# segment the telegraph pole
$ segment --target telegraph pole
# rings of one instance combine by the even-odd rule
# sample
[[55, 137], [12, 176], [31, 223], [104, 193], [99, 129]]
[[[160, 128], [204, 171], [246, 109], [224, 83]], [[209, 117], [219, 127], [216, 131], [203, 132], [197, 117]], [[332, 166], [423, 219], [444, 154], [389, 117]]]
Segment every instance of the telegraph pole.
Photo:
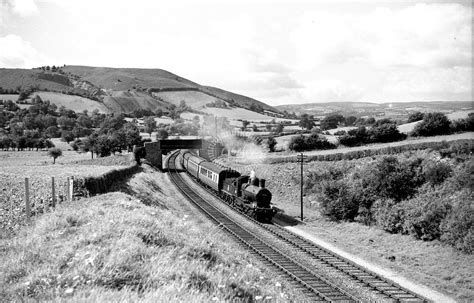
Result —
[[300, 162], [301, 162], [301, 167], [300, 174], [301, 172], [300, 179], [300, 193], [301, 211], [301, 221], [303, 221], [303, 164], [306, 157], [302, 152], [301, 154], [297, 156], [297, 161]]

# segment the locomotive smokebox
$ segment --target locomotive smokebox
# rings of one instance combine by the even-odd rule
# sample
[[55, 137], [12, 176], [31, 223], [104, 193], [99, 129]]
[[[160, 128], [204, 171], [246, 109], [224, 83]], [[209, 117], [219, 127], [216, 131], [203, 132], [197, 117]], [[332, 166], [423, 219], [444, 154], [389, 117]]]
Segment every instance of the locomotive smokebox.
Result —
[[266, 180], [262, 178], [261, 177], [259, 181], [260, 183], [260, 188], [265, 188], [265, 184]]

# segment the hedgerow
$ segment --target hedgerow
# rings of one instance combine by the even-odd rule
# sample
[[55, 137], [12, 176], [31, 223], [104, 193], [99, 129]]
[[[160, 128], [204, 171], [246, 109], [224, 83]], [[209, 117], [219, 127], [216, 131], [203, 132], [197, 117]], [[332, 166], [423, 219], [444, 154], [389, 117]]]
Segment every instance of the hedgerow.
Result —
[[[474, 144], [472, 144], [472, 140], [466, 139], [454, 140], [456, 141], [446, 142], [448, 141], [434, 142], [408, 143], [406, 145], [382, 147], [383, 148], [358, 150], [345, 152], [336, 152], [331, 154], [309, 155], [306, 158], [311, 161], [330, 161], [351, 160], [382, 155], [398, 154], [410, 151], [423, 150], [427, 150], [439, 151], [442, 157], [449, 157], [453, 158], [459, 155], [464, 155], [474, 151]], [[296, 162], [296, 157], [289, 157], [273, 157], [266, 160], [267, 163]]]

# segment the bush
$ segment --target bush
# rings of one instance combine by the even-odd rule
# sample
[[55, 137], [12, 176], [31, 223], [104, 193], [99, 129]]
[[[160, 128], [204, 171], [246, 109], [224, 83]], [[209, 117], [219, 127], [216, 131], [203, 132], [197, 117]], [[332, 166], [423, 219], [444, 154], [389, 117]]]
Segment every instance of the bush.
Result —
[[331, 143], [323, 136], [318, 135], [318, 134], [313, 132], [310, 136], [306, 137], [302, 135], [293, 137], [290, 142], [288, 147], [289, 149], [297, 152], [301, 151], [312, 150], [316, 150], [314, 149], [321, 150], [337, 148], [335, 147], [337, 146]]
[[440, 193], [431, 190], [418, 195], [412, 199], [401, 202], [400, 207], [405, 211], [405, 220], [403, 224], [403, 232], [413, 235], [418, 239], [431, 241], [432, 240], [439, 239], [441, 235], [441, 225], [451, 208], [450, 204]]
[[399, 206], [397, 202], [391, 199], [380, 199], [375, 202], [372, 209], [374, 221], [375, 221], [376, 225], [380, 227], [384, 230], [391, 233], [402, 233], [405, 216], [404, 209]]
[[451, 127], [449, 119], [444, 114], [440, 113], [426, 113], [423, 119], [420, 123], [416, 125], [412, 133], [413, 136], [432, 136], [449, 134], [451, 131]]
[[423, 161], [422, 169], [423, 175], [425, 180], [433, 185], [437, 185], [443, 183], [445, 179], [449, 177], [452, 173], [452, 169], [449, 163], [440, 159], [427, 159]]
[[474, 253], [474, 208], [473, 206], [474, 196], [469, 189], [465, 189], [456, 194], [452, 203], [453, 207], [451, 212], [446, 217], [441, 224], [440, 229], [442, 234], [441, 239], [442, 241], [447, 243], [466, 253]]
[[323, 215], [328, 216], [330, 219], [338, 221], [341, 220], [352, 221], [356, 216], [358, 212], [358, 204], [353, 193], [343, 181], [329, 181], [323, 185], [321, 205]]
[[400, 201], [404, 199], [409, 198], [415, 194], [418, 186], [422, 184], [424, 180], [418, 178], [417, 169], [417, 160], [410, 162], [399, 162], [397, 158], [393, 156], [387, 156], [377, 162], [373, 172], [369, 171], [361, 172], [362, 177], [365, 182], [364, 186], [367, 188], [371, 188], [378, 194], [380, 198], [388, 198], [396, 201]]

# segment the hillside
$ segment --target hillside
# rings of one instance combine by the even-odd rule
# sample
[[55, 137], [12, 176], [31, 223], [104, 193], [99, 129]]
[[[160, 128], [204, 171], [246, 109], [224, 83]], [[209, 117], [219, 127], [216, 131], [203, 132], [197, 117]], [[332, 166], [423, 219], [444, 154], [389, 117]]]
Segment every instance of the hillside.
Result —
[[[279, 110], [257, 100], [220, 89], [201, 85], [177, 75], [161, 69], [115, 68], [80, 66], [63, 66], [53, 72], [49, 69], [0, 69], [0, 87], [7, 93], [18, 93], [32, 88], [42, 95], [46, 91], [63, 94], [55, 95], [51, 102], [71, 108], [84, 107], [70, 103], [79, 101], [93, 108], [98, 108], [103, 112], [131, 112], [138, 109], [145, 109], [154, 111], [158, 109], [166, 110], [175, 105], [179, 105], [182, 100], [186, 101], [188, 106], [196, 110], [204, 110], [207, 103], [222, 102], [230, 106], [240, 107], [255, 111], [264, 110], [279, 114]], [[65, 94], [79, 96], [90, 100], [67, 98]], [[238, 120], [242, 117], [234, 117]]]
[[282, 111], [301, 113], [308, 113], [317, 116], [323, 116], [328, 114], [337, 113], [345, 116], [350, 115], [354, 115], [359, 117], [368, 116], [372, 116], [382, 118], [406, 118], [409, 113], [417, 111], [424, 112], [440, 112], [449, 113], [457, 111], [473, 110], [473, 102], [455, 101], [434, 101], [432, 102], [409, 102], [387, 103], [353, 102], [334, 102], [318, 103], [296, 104], [292, 104], [276, 106], [276, 108]]

